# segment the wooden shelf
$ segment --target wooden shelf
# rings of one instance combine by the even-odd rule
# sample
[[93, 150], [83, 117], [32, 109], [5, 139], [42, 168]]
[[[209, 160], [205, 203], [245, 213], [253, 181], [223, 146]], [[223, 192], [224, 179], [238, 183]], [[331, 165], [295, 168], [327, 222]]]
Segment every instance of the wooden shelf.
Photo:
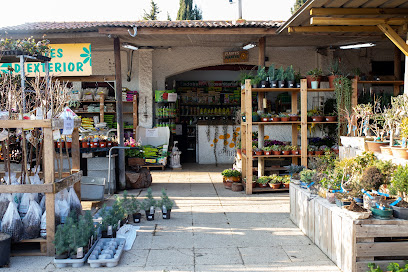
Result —
[[252, 88], [252, 92], [300, 92], [300, 88]]
[[301, 124], [301, 122], [299, 121], [292, 121], [284, 122], [281, 121], [277, 122], [252, 122], [253, 125], [277, 125], [294, 124]]
[[315, 89], [309, 88], [308, 87], [307, 92], [333, 92], [334, 90], [334, 88], [321, 88]]
[[299, 157], [302, 155], [253, 155], [254, 160], [256, 158], [282, 158], [280, 157], [285, 158]]
[[273, 189], [269, 187], [264, 188], [256, 187], [252, 189], [253, 194], [254, 193], [261, 192], [288, 192], [289, 190], [289, 188], [285, 188]]
[[323, 122], [306, 122], [309, 124], [338, 124], [338, 122], [337, 121], [333, 122], [321, 121]]
[[[99, 104], [101, 102], [98, 100], [81, 100], [78, 102], [83, 103], [95, 103]], [[104, 103], [116, 103], [116, 101], [114, 100], [104, 100]]]
[[387, 84], [396, 85], [404, 85], [404, 81], [358, 81], [358, 83], [365, 84], [385, 84], [389, 85]]

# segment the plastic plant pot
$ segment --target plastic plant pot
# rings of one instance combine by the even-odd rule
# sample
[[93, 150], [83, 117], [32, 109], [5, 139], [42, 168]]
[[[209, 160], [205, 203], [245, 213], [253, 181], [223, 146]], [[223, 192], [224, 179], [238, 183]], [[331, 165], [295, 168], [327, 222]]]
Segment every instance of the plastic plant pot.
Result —
[[385, 208], [384, 210], [372, 207], [371, 210], [373, 214], [374, 217], [379, 219], [386, 220], [391, 218], [393, 214], [393, 209], [389, 208]]

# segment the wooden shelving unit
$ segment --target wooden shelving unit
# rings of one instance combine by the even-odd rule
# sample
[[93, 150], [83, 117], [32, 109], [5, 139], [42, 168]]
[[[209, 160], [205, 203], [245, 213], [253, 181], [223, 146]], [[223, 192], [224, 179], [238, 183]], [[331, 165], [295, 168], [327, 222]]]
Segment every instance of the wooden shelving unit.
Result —
[[393, 87], [393, 94], [394, 96], [398, 96], [400, 92], [400, 87], [404, 85], [404, 81], [402, 80], [388, 80], [380, 81], [382, 80], [377, 81], [373, 80], [375, 81], [369, 80], [371, 81], [359, 81], [356, 77], [356, 83], [358, 83], [354, 86], [354, 90], [353, 91], [357, 93], [357, 84], [363, 84], [378, 85], [392, 85]]
[[[253, 192], [270, 191], [288, 191], [287, 187], [275, 190], [270, 188], [252, 188], [253, 170], [253, 160], [258, 159], [258, 176], [264, 175], [265, 169], [265, 160], [275, 158], [292, 158], [292, 163], [298, 164], [299, 157], [302, 165], [307, 166], [307, 160], [309, 156], [307, 154], [307, 124], [337, 124], [337, 122], [307, 122], [307, 94], [310, 92], [334, 92], [333, 88], [315, 89], [307, 89], [307, 79], [301, 79], [301, 88], [251, 88], [250, 80], [246, 80], [245, 89], [241, 91], [241, 108], [246, 117], [246, 122], [241, 122], [241, 148], [246, 150], [246, 155], [242, 154], [242, 177], [249, 181], [246, 184], [246, 194], [252, 194]], [[253, 155], [252, 144], [252, 137], [253, 125], [258, 125], [258, 140], [259, 148], [264, 147], [264, 127], [268, 125], [288, 125], [292, 127], [292, 145], [297, 145], [298, 130], [297, 129], [299, 124], [301, 127], [301, 155], [263, 155], [259, 156]], [[288, 122], [252, 122], [252, 92], [258, 92], [258, 108], [263, 109], [263, 100], [267, 92], [291, 92], [291, 113], [297, 113], [298, 105], [298, 94], [300, 94], [301, 108], [301, 120]]]

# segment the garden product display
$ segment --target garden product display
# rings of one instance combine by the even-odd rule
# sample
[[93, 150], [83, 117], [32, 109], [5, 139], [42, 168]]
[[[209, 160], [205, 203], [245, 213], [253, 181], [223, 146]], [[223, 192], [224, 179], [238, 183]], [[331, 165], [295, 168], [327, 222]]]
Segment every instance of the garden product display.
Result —
[[40, 236], [41, 222], [42, 210], [38, 203], [36, 201], [32, 200], [31, 200], [29, 204], [29, 208], [26, 215], [25, 216], [22, 220], [23, 228], [23, 239], [31, 239], [36, 238]]
[[6, 212], [3, 218], [1, 226], [1, 232], [10, 234], [13, 242], [17, 242], [21, 240], [23, 235], [23, 225], [19, 214], [17, 210], [17, 204], [14, 202], [10, 202]]
[[65, 258], [67, 259], [60, 259], [54, 258], [54, 263], [57, 268], [62, 268], [69, 267], [78, 268], [84, 266], [85, 263], [88, 259], [90, 255], [93, 251], [96, 246], [99, 239], [92, 245], [92, 246], [88, 251], [83, 258], [77, 259]]
[[118, 265], [119, 261], [124, 250], [125, 242], [126, 240], [122, 238], [101, 238], [93, 249], [91, 254], [88, 259], [88, 263], [90, 264], [91, 268], [95, 268], [103, 266], [110, 267], [114, 267]]

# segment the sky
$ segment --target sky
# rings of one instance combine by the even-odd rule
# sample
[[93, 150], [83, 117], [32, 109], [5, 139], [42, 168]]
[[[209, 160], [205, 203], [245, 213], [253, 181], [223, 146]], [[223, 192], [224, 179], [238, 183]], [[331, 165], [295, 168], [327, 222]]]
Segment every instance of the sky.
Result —
[[[143, 10], [150, 11], [150, 0], [71, 0], [67, 1], [59, 0], [38, 0], [34, 2], [31, 0], [21, 0], [16, 3], [16, 1], [2, 1], [1, 9], [4, 13], [0, 17], [0, 27], [11, 26], [31, 22], [56, 21], [54, 22], [71, 21], [132, 21], [141, 20], [143, 16]], [[296, 0], [242, 0], [243, 18], [247, 20], [287, 20], [291, 15], [290, 10]], [[232, 0], [236, 3], [230, 4], [228, 0], [194, 0], [194, 3], [203, 11], [203, 20], [234, 20], [238, 18], [238, 7], [237, 0]], [[176, 19], [179, 4], [179, 0], [154, 0], [161, 11], [158, 16], [158, 20], [166, 20], [168, 11], [172, 20]]]

